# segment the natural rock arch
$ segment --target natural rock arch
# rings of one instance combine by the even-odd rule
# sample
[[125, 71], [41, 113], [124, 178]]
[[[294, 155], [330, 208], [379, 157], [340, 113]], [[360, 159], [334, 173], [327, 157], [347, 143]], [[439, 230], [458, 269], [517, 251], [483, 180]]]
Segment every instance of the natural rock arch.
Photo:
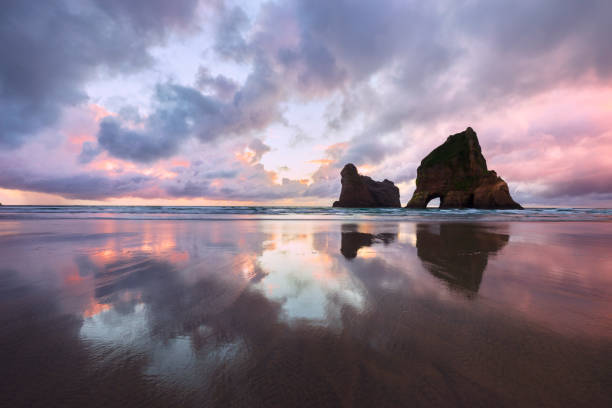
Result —
[[407, 206], [409, 208], [425, 208], [429, 202], [436, 197], [440, 197], [440, 208], [471, 208], [494, 209], [522, 209], [522, 207], [511, 198], [507, 183], [497, 175], [495, 171], [488, 170], [485, 158], [482, 154], [476, 133], [469, 126], [465, 131], [448, 137], [445, 143], [439, 146], [423, 159], [417, 170], [416, 190]]

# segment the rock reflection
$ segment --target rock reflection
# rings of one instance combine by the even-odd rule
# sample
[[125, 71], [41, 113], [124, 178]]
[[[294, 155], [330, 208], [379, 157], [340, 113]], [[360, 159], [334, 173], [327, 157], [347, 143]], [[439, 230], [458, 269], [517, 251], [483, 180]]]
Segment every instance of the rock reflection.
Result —
[[448, 224], [416, 224], [416, 238], [417, 254], [429, 272], [448, 283], [451, 288], [458, 288], [464, 290], [469, 294], [474, 294], [478, 292], [489, 257], [503, 248], [509, 242], [509, 235], [495, 232], [485, 226], [474, 224], [446, 223]]
[[367, 247], [371, 246], [375, 243], [381, 242], [386, 245], [387, 245], [395, 241], [397, 237], [397, 233], [392, 233], [386, 232], [374, 234], [363, 232], [359, 232], [357, 224], [342, 224], [341, 242], [341, 246], [340, 250], [343, 256], [348, 259], [352, 259], [356, 257], [359, 249], [363, 247]]

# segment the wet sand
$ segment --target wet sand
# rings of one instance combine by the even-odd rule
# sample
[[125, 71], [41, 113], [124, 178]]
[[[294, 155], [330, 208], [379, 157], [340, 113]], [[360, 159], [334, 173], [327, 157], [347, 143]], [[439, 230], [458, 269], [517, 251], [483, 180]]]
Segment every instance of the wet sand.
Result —
[[252, 220], [244, 219], [230, 221], [50, 219], [46, 220], [0, 220], [0, 394], [6, 406], [220, 406], [315, 406], [499, 406], [612, 406], [612, 224], [608, 222], [561, 222], [445, 223]]

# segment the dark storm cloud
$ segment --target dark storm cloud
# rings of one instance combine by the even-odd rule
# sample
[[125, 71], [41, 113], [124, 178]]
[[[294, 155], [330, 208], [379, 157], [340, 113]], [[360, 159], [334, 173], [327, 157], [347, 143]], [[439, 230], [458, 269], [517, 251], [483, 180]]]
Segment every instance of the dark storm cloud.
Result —
[[[599, 23], [601, 14], [608, 15], [610, 7], [604, 2], [591, 2], [581, 8], [566, 0], [558, 8], [549, 2], [478, 2], [474, 3], [385, 1], [373, 2], [307, 0], [291, 0], [285, 2], [264, 4], [252, 26], [243, 10], [237, 7], [221, 9], [214, 47], [219, 56], [252, 64], [253, 71], [241, 88], [237, 90], [232, 81], [222, 76], [213, 77], [204, 69], [198, 74], [197, 85], [215, 94], [199, 96], [220, 107], [213, 118], [205, 111], [202, 119], [192, 118], [194, 125], [188, 132], [203, 141], [212, 141], [222, 136], [245, 133], [264, 128], [273, 121], [280, 120], [279, 106], [290, 98], [320, 97], [340, 89], [350, 101], [350, 115], [344, 108], [339, 117], [329, 117], [330, 128], [341, 129], [344, 121], [353, 120], [357, 112], [368, 112], [371, 117], [362, 132], [354, 136], [345, 160], [361, 162], [378, 162], [402, 150], [396, 143], [383, 143], [380, 138], [406, 125], [420, 125], [469, 114], [504, 101], [551, 87], [568, 78], [576, 79], [595, 64], [595, 55], [599, 60], [598, 72], [607, 72], [606, 53], [595, 53], [583, 61], [584, 48], [592, 49], [602, 45], [596, 34], [603, 34], [588, 23], [593, 18]], [[130, 153], [129, 158], [148, 161], [172, 155], [187, 135], [180, 132], [172, 135], [139, 138], [126, 131], [113, 139], [118, 146], [128, 144], [131, 136], [148, 153], [142, 158]], [[393, 89], [384, 92], [367, 83], [379, 73]], [[112, 154], [119, 155], [127, 149], [109, 149]], [[158, 142], [160, 138], [173, 140], [167, 144]], [[462, 81], [454, 81], [459, 73]]]
[[[409, 65], [431, 75], [449, 63], [452, 50], [441, 42], [442, 23], [434, 8], [417, 2], [359, 2], [342, 0], [333, 2], [316, 0], [310, 1], [295, 0], [278, 3], [268, 3], [263, 6], [257, 24], [258, 30], [253, 33], [250, 46], [252, 54], [262, 55], [279, 65], [279, 72], [297, 92], [319, 94], [368, 80], [372, 74], [399, 61], [409, 61]], [[278, 30], [283, 30], [284, 35], [279, 38]], [[416, 54], [420, 54], [418, 58], [407, 60]]]
[[[561, 86], [596, 80], [609, 81], [612, 73], [612, 48], [608, 46], [608, 38], [612, 38], [612, 26], [607, 22], [612, 14], [612, 3], [605, 1], [576, 2], [572, 1], [478, 1], [462, 3], [449, 3], [440, 8], [428, 3], [420, 11], [435, 23], [422, 25], [410, 32], [406, 30], [395, 36], [410, 44], [412, 37], [429, 38], [434, 47], [429, 46], [426, 39], [393, 50], [394, 73], [387, 78], [392, 78], [393, 90], [378, 94], [376, 98], [362, 98], [361, 104], [352, 106], [353, 111], [367, 112], [375, 118], [367, 124], [362, 132], [354, 136], [343, 160], [374, 164], [403, 150], [394, 144], [381, 144], [375, 140], [406, 126], [408, 142], [411, 127], [433, 126], [442, 121], [456, 121], [459, 127], [469, 125], [471, 120], [484, 112], [505, 107], [539, 93]], [[330, 119], [330, 128], [340, 129], [345, 121], [341, 115]], [[413, 20], [396, 8], [399, 19]], [[385, 21], [395, 21], [392, 16]]]
[[83, 143], [81, 152], [77, 158], [77, 161], [82, 164], [86, 164], [89, 163], [101, 152], [99, 147], [91, 142], [87, 141]]
[[264, 61], [255, 62], [254, 69], [240, 89], [236, 92], [231, 100], [227, 101], [217, 95], [206, 95], [194, 88], [167, 83], [157, 86], [154, 99], [155, 111], [144, 120], [144, 129], [132, 129], [115, 118], [108, 118], [102, 121], [98, 134], [98, 145], [114, 156], [139, 162], [149, 162], [174, 155], [184, 140], [192, 135], [204, 142], [209, 142], [225, 136], [241, 134], [264, 128], [279, 117], [277, 104], [281, 87], [277, 79]]
[[360, 164], [371, 163], [379, 163], [384, 159], [389, 151], [397, 150], [397, 146], [390, 145], [386, 145], [379, 140], [368, 138], [366, 140], [351, 144], [342, 157], [340, 161], [348, 163]]
[[[499, 0], [473, 3], [460, 10], [457, 17], [463, 24], [460, 28], [468, 34], [485, 42], [498, 50], [502, 56], [510, 54], [522, 59], [541, 57], [543, 53], [547, 54], [560, 48], [565, 48], [568, 54], [566, 73], [579, 75], [592, 68], [606, 76], [612, 74], [612, 52], [608, 40], [612, 34], [612, 27], [609, 23], [612, 12], [612, 3], [606, 0], [590, 0], [579, 2], [571, 0], [539, 1], [520, 1], [510, 2]], [[469, 21], [479, 21], [479, 24], [470, 24]], [[555, 67], [547, 66], [548, 70]]]
[[[280, 104], [293, 95], [306, 96], [332, 92], [350, 81], [359, 82], [396, 59], [401, 51], [409, 48], [430, 50], [430, 55], [439, 54], [439, 66], [444, 65], [448, 60], [447, 50], [438, 44], [435, 34], [436, 23], [431, 13], [421, 6], [398, 4], [387, 10], [373, 3], [342, 2], [331, 5], [327, 2], [288, 2], [279, 4], [272, 3], [264, 5], [257, 22], [257, 27], [246, 41], [244, 33], [250, 24], [244, 12], [238, 7], [222, 10], [214, 48], [220, 56], [238, 61], [251, 61], [252, 71], [240, 89], [235, 89], [232, 81], [222, 76], [213, 77], [205, 68], [199, 71], [196, 83], [200, 88], [213, 90], [215, 95], [207, 95], [185, 87], [164, 85], [160, 88], [174, 87], [173, 106], [182, 112], [187, 110], [194, 114], [188, 116], [190, 125], [181, 124], [179, 132], [175, 130], [176, 121], [170, 126], [162, 122], [178, 116], [171, 109], [163, 108], [165, 114], [153, 113], [144, 132], [133, 132], [121, 126], [105, 129], [101, 127], [99, 137], [100, 146], [118, 157], [144, 162], [171, 156], [175, 153], [184, 139], [192, 135], [207, 143], [220, 137], [247, 133], [264, 128], [274, 121], [281, 121]], [[285, 25], [297, 27], [297, 41], [285, 42], [286, 33], [279, 37], [278, 33]], [[427, 27], [432, 30], [432, 35], [416, 36], [418, 29]], [[201, 105], [213, 105], [217, 107], [213, 115], [206, 109], [200, 111]], [[180, 102], [178, 93], [189, 94], [188, 100]], [[402, 19], [415, 20], [409, 25], [404, 24]], [[197, 100], [207, 100], [207, 104], [193, 103]], [[433, 65], [428, 67], [428, 74], [434, 72]], [[161, 104], [157, 95], [155, 103]]]
[[277, 200], [289, 198], [297, 198], [302, 197], [306, 189], [304, 185], [296, 181], [287, 179], [283, 179], [281, 185], [274, 185], [270, 182], [263, 182], [255, 180], [247, 186], [245, 183], [238, 183], [224, 187], [218, 188], [213, 188], [207, 180], [191, 180], [184, 183], [171, 184], [166, 187], [166, 191], [169, 196], [179, 198], [196, 198], [205, 197], [209, 199], [249, 201], [250, 200]]
[[542, 194], [543, 197], [550, 198], [557, 198], [590, 195], [594, 197], [600, 196], [604, 199], [609, 199], [612, 194], [612, 170], [605, 174], [591, 174], [577, 175], [567, 180], [557, 181], [550, 184], [548, 190]]
[[[467, 85], [477, 99], [471, 102], [476, 104], [480, 98], [503, 101], [513, 97], [525, 97], [560, 85], [592, 78], [607, 80], [612, 76], [612, 50], [607, 41], [612, 35], [612, 26], [609, 22], [612, 11], [612, 3], [605, 0], [593, 0], [578, 2], [570, 0], [552, 1], [526, 1], [508, 2], [496, 0], [466, 6], [458, 11], [455, 28], [468, 40], [479, 45], [480, 49]], [[476, 20], [479, 24], [470, 24]]]
[[140, 175], [127, 175], [115, 178], [111, 178], [99, 173], [81, 173], [64, 176], [29, 174], [13, 171], [5, 171], [0, 174], [0, 184], [2, 188], [14, 189], [59, 195], [66, 198], [91, 200], [125, 196], [142, 195], [145, 188], [153, 186], [154, 179]]
[[2, 2], [0, 17], [0, 147], [17, 147], [37, 131], [55, 123], [63, 107], [76, 104], [86, 100], [87, 96], [82, 89], [83, 83], [102, 69], [112, 72], [126, 73], [149, 66], [153, 60], [147, 51], [147, 47], [162, 40], [168, 29], [191, 25], [197, 0], [177, 0], [170, 3], [160, 0], [156, 0], [153, 5], [148, 1], [89, 1], [71, 2], [62, 0], [35, 2], [16, 0], [6, 0]]
[[[448, 61], [449, 48], [441, 43], [442, 22], [431, 3], [396, 1], [372, 2], [358, 2], [347, 0], [331, 2], [323, 0], [297, 0], [295, 4], [297, 18], [300, 26], [301, 36], [300, 41], [302, 54], [312, 72], [322, 74], [331, 72], [318, 67], [328, 65], [327, 59], [332, 58], [341, 71], [349, 74], [351, 82], [367, 79], [373, 73], [399, 60], [405, 60], [410, 55], [422, 54], [420, 58], [409, 61], [407, 65], [423, 66], [423, 50], [435, 58], [440, 66]], [[320, 55], [330, 55], [322, 60]], [[317, 49], [326, 50], [313, 53]]]
[[221, 14], [219, 23], [216, 31], [215, 50], [220, 56], [242, 62], [246, 57], [249, 52], [249, 46], [243, 35], [244, 31], [249, 27], [249, 20], [245, 12], [239, 7], [234, 7], [228, 10], [223, 10]]
[[[98, 141], [101, 147], [105, 148], [111, 155], [119, 158], [146, 163], [173, 155], [177, 152], [178, 146], [178, 142], [185, 133], [167, 133], [155, 134], [141, 131], [122, 128], [120, 124], [116, 119], [110, 118], [106, 118], [101, 122], [98, 137]], [[100, 150], [85, 144], [79, 157], [90, 158], [89, 152], [95, 152]], [[169, 127], [165, 126], [167, 132]]]
[[252, 150], [255, 154], [253, 158], [251, 159], [255, 162], [259, 162], [262, 156], [267, 152], [271, 150], [269, 146], [264, 143], [259, 139], [255, 138], [249, 143], [248, 148]]
[[197, 182], [189, 181], [182, 183], [172, 184], [166, 188], [166, 192], [173, 197], [186, 197], [190, 198], [199, 197], [209, 197], [213, 192], [209, 186], [209, 182], [201, 180]]
[[157, 0], [94, 0], [96, 6], [117, 20], [126, 20], [140, 32], [149, 35], [153, 34], [158, 35], [162, 35], [167, 29], [174, 28], [184, 28], [188, 27], [193, 23], [194, 11], [196, 10], [199, 0], [181, 0], [177, 1]]
[[204, 91], [211, 91], [223, 100], [227, 100], [231, 99], [239, 88], [239, 85], [233, 80], [223, 75], [219, 75], [213, 76], [208, 69], [204, 67], [200, 67], [197, 74], [196, 83], [196, 87]]
[[[220, 102], [204, 95], [192, 88], [169, 84], [157, 86], [155, 94], [156, 111], [144, 121], [144, 129], [132, 129], [125, 127], [117, 118], [107, 117], [101, 122], [98, 134], [98, 144], [115, 157], [141, 162], [149, 162], [162, 158], [169, 157], [176, 153], [180, 144], [189, 134], [197, 129], [202, 129], [201, 137], [205, 139], [211, 136], [203, 132], [213, 129], [221, 114], [221, 107]], [[210, 129], [203, 124], [211, 124]]]
[[237, 176], [239, 171], [235, 170], [221, 170], [219, 171], [213, 171], [202, 174], [202, 177], [212, 179], [218, 178], [225, 179], [231, 179]]

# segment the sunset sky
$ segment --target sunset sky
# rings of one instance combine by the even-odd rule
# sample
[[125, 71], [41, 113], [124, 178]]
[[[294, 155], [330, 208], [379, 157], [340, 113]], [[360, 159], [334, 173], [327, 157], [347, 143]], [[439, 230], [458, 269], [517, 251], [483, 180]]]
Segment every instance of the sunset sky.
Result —
[[478, 134], [488, 165], [507, 181], [514, 199], [526, 205], [612, 207], [612, 0], [420, 0], [288, 0], [284, 1], [164, 0], [63, 0], [42, 1], [2, 0], [0, 18], [0, 198], [2, 204], [305, 205], [330, 205], [340, 192], [339, 171], [346, 162], [354, 162], [362, 174], [393, 180], [400, 188], [403, 206], [415, 188], [416, 169], [422, 157], [452, 134], [471, 126]]

